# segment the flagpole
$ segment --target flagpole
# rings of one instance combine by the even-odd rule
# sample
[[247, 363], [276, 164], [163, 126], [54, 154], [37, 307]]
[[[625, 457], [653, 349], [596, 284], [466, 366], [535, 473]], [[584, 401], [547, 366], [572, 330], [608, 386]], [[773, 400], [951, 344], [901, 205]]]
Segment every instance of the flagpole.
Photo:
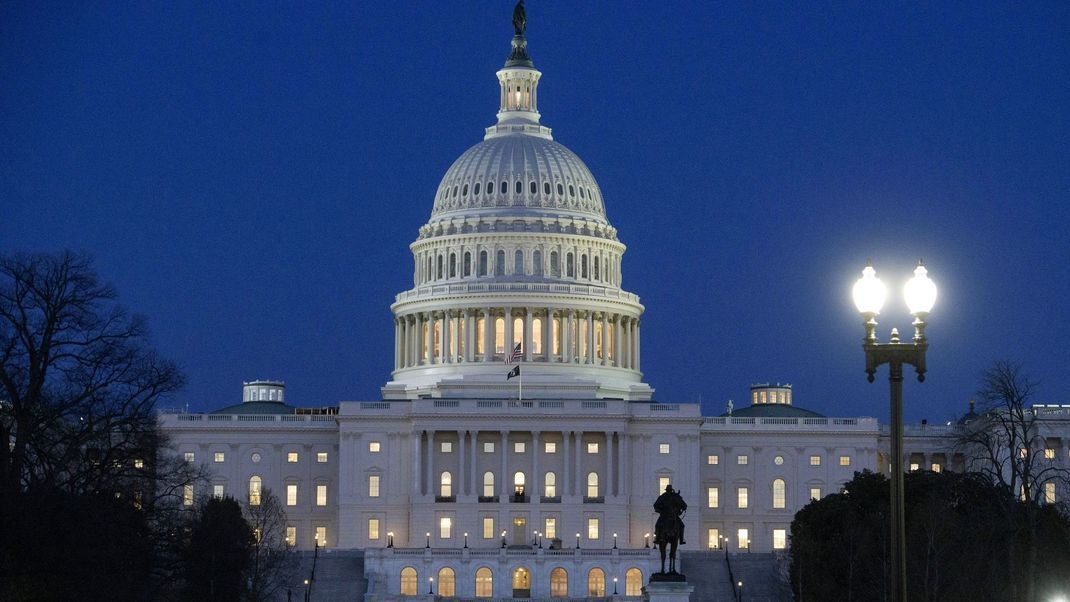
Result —
[[[522, 384], [523, 372], [521, 369], [518, 375], [518, 401], [522, 401]], [[520, 366], [520, 362], [518, 360], [518, 367]]]

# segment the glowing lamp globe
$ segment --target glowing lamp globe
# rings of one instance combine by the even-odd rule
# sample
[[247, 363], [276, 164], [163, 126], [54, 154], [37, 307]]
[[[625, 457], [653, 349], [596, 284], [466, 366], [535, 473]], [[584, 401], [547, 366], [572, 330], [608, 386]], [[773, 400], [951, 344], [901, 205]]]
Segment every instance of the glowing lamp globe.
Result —
[[914, 277], [904, 285], [904, 296], [909, 309], [912, 314], [929, 314], [936, 300], [937, 290], [932, 280], [928, 278], [926, 269], [920, 261], [914, 271]]
[[859, 312], [863, 314], [879, 314], [884, 302], [886, 294], [886, 287], [876, 276], [874, 268], [867, 264], [862, 273], [862, 277], [854, 285], [852, 291], [853, 300]]

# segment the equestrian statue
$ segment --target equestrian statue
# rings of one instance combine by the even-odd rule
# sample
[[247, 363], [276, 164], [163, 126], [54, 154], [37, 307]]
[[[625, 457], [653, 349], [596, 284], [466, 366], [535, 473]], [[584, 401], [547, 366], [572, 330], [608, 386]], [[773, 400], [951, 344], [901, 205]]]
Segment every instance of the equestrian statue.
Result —
[[[681, 518], [686, 511], [687, 507], [679, 492], [674, 490], [671, 485], [667, 485], [664, 492], [657, 499], [654, 504], [654, 509], [659, 515], [655, 525], [655, 536], [654, 543], [660, 549], [661, 561], [661, 578], [672, 576], [672, 580], [682, 579], [683, 575], [676, 571], [677, 546], [687, 543], [684, 539], [684, 525]], [[666, 573], [665, 562], [667, 545], [669, 549], [669, 569]], [[656, 580], [654, 575], [651, 580]]]

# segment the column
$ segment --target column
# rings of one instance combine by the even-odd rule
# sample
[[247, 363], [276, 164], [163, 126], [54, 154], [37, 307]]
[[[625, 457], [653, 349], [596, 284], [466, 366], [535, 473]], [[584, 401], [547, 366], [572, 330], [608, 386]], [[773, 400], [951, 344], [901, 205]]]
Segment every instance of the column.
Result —
[[531, 473], [529, 492], [533, 501], [537, 501], [542, 492], [540, 488], [539, 457], [541, 452], [540, 445], [540, 431], [532, 431], [532, 475]]
[[543, 326], [542, 339], [543, 339], [542, 343], [545, 360], [550, 363], [553, 358], [552, 338], [553, 326], [553, 320], [552, 309], [548, 307], [545, 309], [546, 315]]
[[421, 447], [422, 431], [415, 431], [410, 434], [412, 442], [412, 480], [412, 496], [420, 496], [420, 488], [422, 481], [420, 473], [420, 468], [422, 453]]
[[463, 358], [465, 362], [469, 362], [473, 361], [475, 352], [474, 348], [475, 342], [475, 327], [473, 315], [469, 308], [463, 309], [463, 317], [465, 324], [465, 340]]
[[507, 306], [504, 310], [505, 347], [504, 352], [507, 359], [512, 352], [517, 342], [514, 339], [512, 308]]
[[509, 494], [507, 472], [507, 461], [508, 453], [507, 449], [508, 437], [508, 431], [502, 430], [500, 433], [500, 483], [499, 489], [502, 500], [507, 499]]
[[638, 319], [636, 318], [634, 340], [635, 351], [634, 360], [634, 367], [636, 371], [641, 371], [640, 358], [641, 358], [640, 341], [640, 336], [641, 326]]
[[558, 483], [560, 494], [563, 497], [571, 494], [570, 489], [570, 460], [571, 454], [570, 450], [571, 444], [571, 431], [562, 431], [563, 446], [563, 464], [561, 478]]
[[400, 368], [400, 361], [399, 356], [401, 348], [401, 326], [399, 318], [395, 317], [394, 321], [395, 327], [395, 343], [394, 366], [395, 371]]
[[467, 454], [465, 435], [465, 431], [457, 430], [459, 461], [457, 473], [457, 482], [454, 490], [455, 494], [458, 498], [466, 493], [465, 488], [467, 484], [467, 480], [465, 472], [465, 462]]
[[570, 363], [572, 358], [571, 351], [571, 329], [573, 310], [566, 311], [562, 310], [561, 315], [562, 339], [562, 359], [564, 363]]
[[435, 495], [434, 480], [434, 468], [433, 464], [434, 446], [434, 437], [435, 431], [429, 430], [427, 433], [426, 460], [426, 495], [430, 496]]
[[484, 347], [483, 362], [490, 362], [493, 354], [493, 337], [494, 329], [493, 318], [491, 312], [491, 308], [488, 307], [483, 309], [484, 317]]
[[419, 365], [426, 360], [426, 355], [424, 347], [422, 346], [423, 330], [423, 316], [422, 312], [415, 313], [414, 351], [415, 358], [414, 365]]
[[448, 361], [449, 355], [449, 317], [448, 310], [444, 310], [437, 319], [439, 327], [439, 353], [438, 364], [444, 364]]
[[632, 322], [630, 317], [625, 319], [624, 326], [623, 354], [626, 369], [633, 369], [632, 359], [633, 359], [631, 343], [632, 335]]
[[532, 350], [533, 328], [532, 322], [533, 318], [531, 307], [524, 307], [523, 348], [523, 353], [524, 361], [530, 363], [532, 360]]
[[478, 430], [470, 432], [470, 445], [471, 445], [469, 482], [470, 484], [470, 490], [474, 489], [477, 494], [482, 496], [481, 485], [477, 479], [477, 460], [479, 452], [477, 448], [478, 444]]
[[607, 453], [606, 454], [606, 478], [605, 495], [607, 498], [614, 494], [614, 484], [613, 479], [615, 458], [614, 433], [611, 431], [605, 431]]
[[622, 326], [621, 326], [623, 315], [617, 314], [614, 324], [615, 333], [614, 340], [614, 363], [618, 368], [623, 366], [621, 353], [622, 345], [621, 341], [622, 339]]
[[601, 336], [602, 358], [601, 364], [604, 366], [609, 366], [609, 335], [608, 337], [609, 327], [608, 316], [606, 312], [602, 312], [602, 329]]
[[586, 347], [584, 357], [584, 364], [591, 364], [595, 363], [594, 334], [594, 311], [588, 311], [586, 317], [587, 330], [585, 338], [585, 343]]
[[630, 474], [629, 469], [629, 436], [626, 432], [619, 435], [620, 453], [620, 461], [619, 482], [618, 495], [625, 496], [629, 495], [628, 479]]
[[574, 473], [572, 486], [577, 495], [585, 495], [585, 491], [584, 487], [581, 465], [581, 459], [584, 452], [582, 437], [583, 431], [575, 431], [575, 443], [576, 451], [574, 459]]
[[434, 359], [433, 354], [434, 349], [433, 346], [433, 338], [434, 320], [433, 315], [429, 312], [427, 316], [426, 330], [428, 334], [424, 337], [425, 353], [425, 362], [427, 365], [431, 365]]
[[409, 317], [410, 324], [409, 333], [409, 339], [410, 347], [408, 351], [410, 366], [418, 366], [420, 361], [418, 338], [420, 332], [416, 316], [411, 314]]

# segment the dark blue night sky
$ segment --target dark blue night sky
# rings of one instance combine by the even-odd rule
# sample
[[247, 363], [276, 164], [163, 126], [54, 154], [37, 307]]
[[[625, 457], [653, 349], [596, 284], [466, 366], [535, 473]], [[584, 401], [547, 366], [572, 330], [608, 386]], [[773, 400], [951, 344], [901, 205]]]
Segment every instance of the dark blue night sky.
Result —
[[[880, 319], [882, 339], [892, 325], [908, 331], [910, 318], [898, 291], [921, 256], [941, 291], [930, 321], [929, 379], [905, 385], [907, 419], [944, 421], [964, 411], [983, 368], [998, 357], [1019, 361], [1042, 385], [1037, 403], [1069, 403], [1070, 333], [1070, 3], [591, 3], [530, 1], [528, 47], [543, 77], [539, 93], [543, 122], [590, 166], [604, 193], [610, 220], [627, 246], [623, 284], [644, 301], [642, 368], [662, 402], [704, 401], [706, 413], [721, 413], [729, 397], [740, 407], [752, 382], [792, 382], [798, 404], [826, 414], [888, 417], [886, 370], [873, 385], [865, 381], [860, 324], [849, 290], [868, 257], [894, 293]], [[391, 300], [412, 284], [410, 244], [429, 215], [439, 178], [462, 151], [479, 141], [498, 108], [495, 73], [509, 52], [512, 3], [12, 2], [0, 3], [0, 252], [82, 249], [95, 255], [100, 273], [118, 287], [124, 305], [148, 316], [159, 348], [183, 366], [190, 382], [176, 404], [204, 411], [239, 401], [242, 379], [283, 378], [292, 403], [313, 406], [376, 397], [393, 364]]]

